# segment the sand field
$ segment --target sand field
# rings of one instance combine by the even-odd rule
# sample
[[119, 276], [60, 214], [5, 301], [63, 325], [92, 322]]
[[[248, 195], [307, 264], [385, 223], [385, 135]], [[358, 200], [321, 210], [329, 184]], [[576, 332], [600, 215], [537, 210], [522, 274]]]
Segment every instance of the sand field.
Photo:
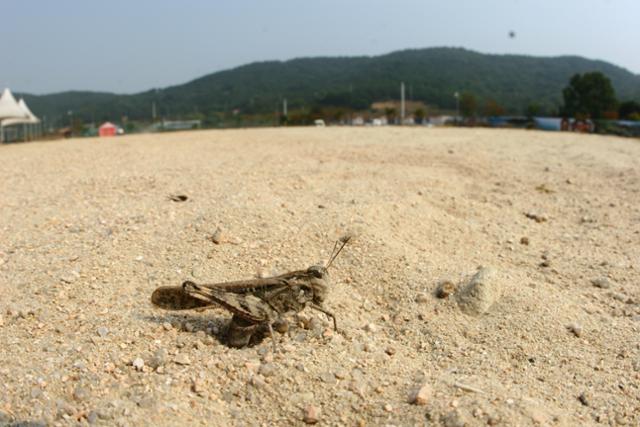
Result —
[[[305, 128], [205, 131], [4, 145], [0, 151], [0, 425], [29, 422], [47, 425], [299, 425], [316, 422], [320, 425], [549, 426], [640, 425], [640, 141], [615, 137], [487, 129], [386, 128]], [[222, 309], [174, 312], [153, 308], [149, 299], [155, 287], [190, 281], [208, 283], [268, 276], [326, 261], [335, 241], [346, 232], [355, 236], [331, 267], [332, 287], [325, 306], [338, 317], [338, 334], [325, 315], [308, 309], [289, 318], [288, 332], [274, 334], [280, 350], [274, 354], [270, 336], [245, 349], [228, 348], [224, 341], [229, 313]], [[438, 299], [436, 290], [444, 281], [456, 288], [450, 296]], [[468, 288], [479, 270], [486, 273], [479, 289]], [[169, 195], [187, 195], [185, 202], [171, 201]], [[219, 245], [209, 238], [219, 228]]]

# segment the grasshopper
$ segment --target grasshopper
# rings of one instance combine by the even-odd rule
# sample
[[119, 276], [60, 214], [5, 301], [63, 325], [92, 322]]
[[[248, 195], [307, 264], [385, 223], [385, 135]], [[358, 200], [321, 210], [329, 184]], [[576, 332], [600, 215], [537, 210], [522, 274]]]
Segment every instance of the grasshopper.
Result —
[[159, 307], [172, 310], [201, 309], [217, 306], [227, 309], [233, 314], [228, 333], [228, 344], [233, 347], [243, 347], [248, 345], [253, 334], [258, 327], [266, 324], [272, 337], [275, 350], [275, 338], [272, 325], [275, 321], [281, 321], [286, 314], [300, 312], [307, 306], [323, 313], [333, 320], [334, 328], [337, 332], [337, 322], [334, 314], [323, 308], [323, 303], [328, 293], [329, 287], [328, 269], [349, 240], [351, 236], [344, 236], [336, 242], [326, 265], [313, 265], [304, 270], [299, 270], [272, 277], [200, 285], [188, 280], [180, 286], [166, 286], [157, 288], [152, 295], [151, 300], [153, 304]]

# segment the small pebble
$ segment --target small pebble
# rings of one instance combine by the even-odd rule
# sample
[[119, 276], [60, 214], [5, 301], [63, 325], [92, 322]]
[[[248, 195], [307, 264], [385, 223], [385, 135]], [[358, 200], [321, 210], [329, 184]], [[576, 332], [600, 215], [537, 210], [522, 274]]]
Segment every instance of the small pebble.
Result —
[[72, 271], [67, 273], [60, 277], [60, 279], [62, 282], [70, 284], [76, 281], [79, 276], [78, 272]]
[[263, 376], [261, 375], [255, 375], [251, 377], [250, 384], [254, 387], [260, 389], [262, 389], [266, 387], [266, 382]]
[[410, 402], [411, 403], [422, 406], [426, 405], [430, 399], [432, 394], [432, 390], [429, 384], [425, 383], [418, 388], [417, 388], [411, 397]]
[[[334, 376], [338, 379], [342, 380], [346, 378], [348, 374], [345, 370], [338, 370], [334, 372]], [[640, 364], [639, 365], [640, 367]]]
[[176, 202], [183, 202], [187, 200], [188, 200], [188, 196], [180, 194], [176, 195], [169, 195], [169, 200]]
[[156, 403], [155, 399], [151, 396], [148, 396], [144, 397], [137, 403], [139, 407], [148, 409], [153, 407], [157, 404]]
[[144, 361], [143, 359], [138, 357], [139, 358], [134, 359], [132, 363], [132, 366], [138, 371], [142, 371], [144, 367]]
[[623, 294], [621, 293], [615, 292], [610, 295], [614, 298], [614, 299], [621, 302], [625, 302], [627, 301], [627, 297]]
[[162, 324], [163, 328], [167, 331], [171, 330], [174, 327], [170, 324], [172, 323], [167, 322], [163, 322]]
[[210, 239], [214, 244], [220, 244], [222, 239], [222, 232], [220, 228], [217, 228], [211, 236]]
[[319, 375], [319, 376], [322, 381], [327, 384], [331, 385], [336, 384], [337, 380], [333, 374], [329, 372], [324, 372]]
[[533, 212], [528, 212], [524, 215], [528, 218], [533, 220], [538, 223], [546, 222], [549, 219], [546, 215]]
[[269, 377], [274, 375], [276, 371], [276, 365], [273, 363], [265, 363], [261, 365], [259, 369], [259, 373], [265, 377]]
[[315, 424], [319, 421], [321, 413], [320, 409], [317, 407], [313, 405], [309, 405], [305, 408], [304, 413], [304, 417], [303, 419], [306, 424]]
[[192, 386], [191, 388], [193, 392], [200, 395], [204, 393], [206, 389], [205, 388], [204, 380], [203, 380], [199, 378], [194, 378], [192, 382]]
[[370, 324], [365, 325], [364, 330], [371, 333], [376, 333], [378, 329], [376, 325], [372, 323], [368, 323]]
[[576, 323], [572, 323], [567, 326], [567, 329], [577, 337], [580, 337], [582, 334], [582, 327]]
[[416, 296], [415, 301], [420, 304], [428, 303], [429, 299], [428, 295], [421, 293]]
[[582, 405], [586, 406], [590, 406], [590, 400], [585, 392], [582, 392], [578, 397], [578, 399]]
[[529, 245], [530, 243], [530, 241], [528, 237], [524, 236], [522, 238], [521, 236], [520, 243], [523, 245]]
[[396, 352], [395, 348], [390, 346], [386, 348], [385, 353], [390, 356], [394, 355]]
[[100, 327], [97, 329], [97, 333], [100, 337], [104, 337], [107, 336], [108, 332], [108, 329], [105, 327]]
[[592, 279], [591, 282], [594, 287], [595, 287], [603, 289], [607, 289], [611, 287], [611, 283], [609, 279], [605, 277], [598, 277], [600, 278]]
[[182, 365], [189, 365], [191, 362], [188, 356], [184, 353], [179, 353], [179, 354], [175, 356], [174, 362], [177, 364]]
[[436, 296], [441, 299], [447, 298], [452, 294], [455, 292], [456, 288], [453, 282], [452, 282], [448, 280], [444, 280], [438, 284], [436, 291]]
[[274, 321], [273, 328], [274, 330], [282, 334], [288, 332], [289, 328], [289, 323], [285, 320], [279, 320], [275, 322]]
[[167, 356], [168, 354], [166, 350], [167, 349], [161, 348], [157, 350], [156, 350], [153, 355], [150, 361], [150, 366], [153, 368], [157, 368], [164, 365], [166, 362]]

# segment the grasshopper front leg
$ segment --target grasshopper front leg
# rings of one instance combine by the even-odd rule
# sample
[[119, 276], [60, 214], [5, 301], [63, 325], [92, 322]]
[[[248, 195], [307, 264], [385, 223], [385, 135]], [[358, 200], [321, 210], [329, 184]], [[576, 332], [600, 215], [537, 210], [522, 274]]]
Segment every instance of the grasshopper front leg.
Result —
[[329, 317], [333, 320], [334, 328], [334, 329], [338, 333], [337, 322], [335, 315], [331, 312], [327, 310], [322, 307], [312, 303], [310, 306], [311, 308], [319, 311], [323, 313]]

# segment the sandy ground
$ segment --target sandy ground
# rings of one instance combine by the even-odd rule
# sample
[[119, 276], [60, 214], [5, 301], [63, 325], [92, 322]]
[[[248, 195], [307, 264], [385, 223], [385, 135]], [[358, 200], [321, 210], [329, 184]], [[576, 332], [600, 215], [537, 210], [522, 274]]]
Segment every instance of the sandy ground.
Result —
[[[297, 425], [316, 420], [323, 425], [518, 425], [640, 425], [640, 144], [638, 140], [541, 132], [472, 129], [310, 128], [210, 131], [0, 146], [0, 425], [28, 421], [54, 425]], [[289, 332], [276, 335], [280, 351], [274, 355], [269, 336], [251, 348], [231, 349], [223, 343], [229, 314], [222, 309], [170, 313], [153, 307], [148, 300], [155, 287], [191, 280], [204, 284], [286, 272], [326, 260], [335, 240], [347, 231], [356, 236], [331, 267], [332, 290], [324, 306], [337, 314], [339, 334], [323, 314], [308, 310], [290, 318]], [[473, 293], [465, 288], [481, 266], [494, 270]], [[456, 284], [458, 292], [442, 300], [434, 294], [442, 280]], [[217, 245], [208, 239], [218, 227], [223, 241]], [[187, 194], [185, 203], [168, 200], [169, 194]], [[476, 312], [464, 308], [475, 299]], [[420, 402], [411, 402], [421, 387]]]

